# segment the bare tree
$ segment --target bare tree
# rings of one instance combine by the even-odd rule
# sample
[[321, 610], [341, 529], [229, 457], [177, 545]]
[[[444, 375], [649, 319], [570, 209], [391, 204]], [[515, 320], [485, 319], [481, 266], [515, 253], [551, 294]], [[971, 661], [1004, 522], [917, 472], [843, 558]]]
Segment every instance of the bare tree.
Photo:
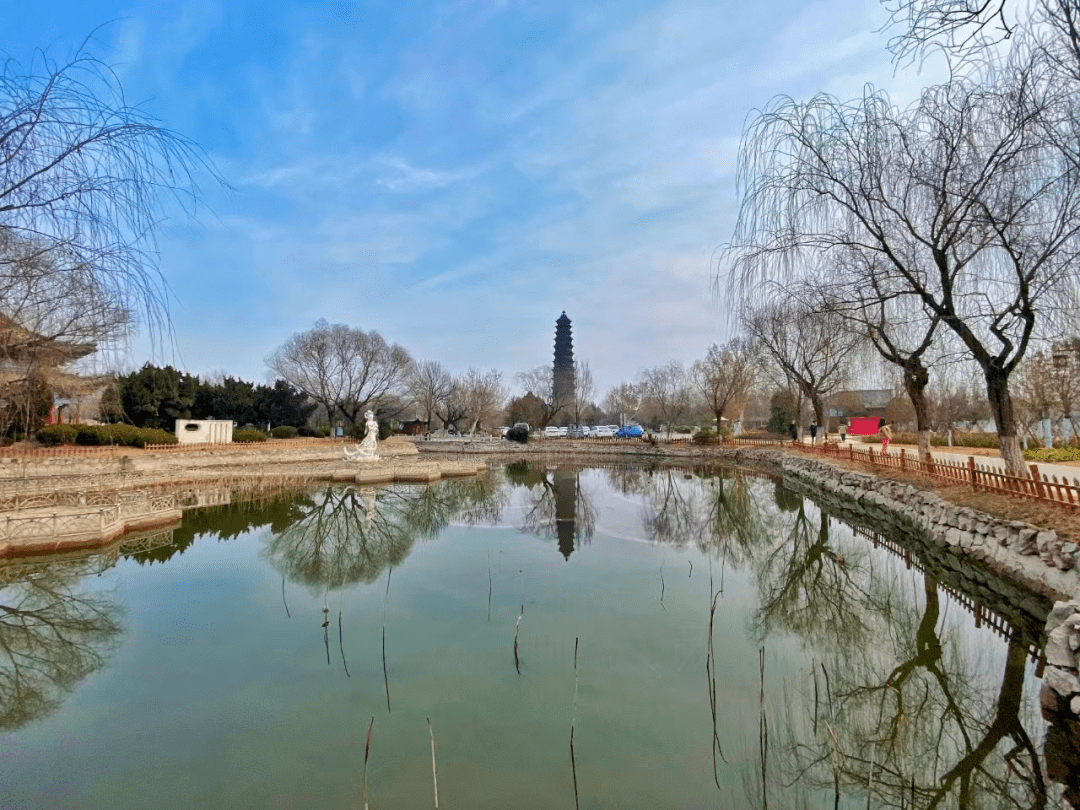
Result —
[[583, 416], [592, 404], [596, 394], [594, 380], [588, 362], [580, 359], [575, 362], [575, 380], [573, 410], [575, 424], [582, 424]]
[[[915, 296], [906, 293], [887, 273], [877, 270], [868, 264], [878, 260], [865, 252], [852, 250], [839, 255], [848, 265], [840, 271], [840, 278], [831, 285], [823, 284], [815, 288], [817, 306], [835, 313], [847, 323], [847, 328], [864, 337], [881, 358], [898, 369], [913, 415], [920, 459], [930, 452], [931, 416], [927, 388], [930, 382], [930, 363], [941, 355], [940, 318], [936, 313], [926, 313]], [[887, 415], [888, 421], [895, 421], [892, 415]]]
[[[62, 65], [41, 54], [26, 68], [9, 58], [0, 72], [0, 262], [11, 259], [14, 244], [16, 263], [0, 265], [0, 274], [13, 271], [14, 292], [0, 279], [0, 309], [34, 317], [48, 290], [57, 295], [49, 333], [66, 321], [77, 335], [87, 332], [96, 340], [102, 325], [109, 331], [134, 319], [144, 319], [153, 334], [168, 327], [167, 288], [158, 270], [154, 234], [167, 213], [164, 205], [171, 200], [192, 213], [200, 195], [196, 175], [204, 173], [221, 180], [203, 153], [191, 140], [163, 127], [141, 109], [128, 105], [115, 73], [88, 53], [89, 38], [71, 62]], [[28, 251], [36, 266], [30, 276], [23, 275]], [[30, 293], [24, 301], [17, 292]]]
[[668, 434], [670, 435], [672, 426], [680, 422], [690, 408], [691, 402], [691, 384], [689, 375], [679, 361], [673, 360], [666, 364], [644, 369], [640, 372], [639, 388], [641, 392], [643, 404], [647, 402], [654, 411], [657, 419], [665, 425]]
[[503, 408], [508, 396], [508, 392], [502, 381], [502, 375], [500, 371], [492, 369], [485, 373], [471, 367], [455, 384], [460, 392], [466, 416], [470, 422], [469, 432], [473, 433], [484, 424], [492, 424]]
[[1061, 312], [1074, 277], [1080, 234], [1080, 171], [1045, 139], [1045, 118], [1056, 101], [1047, 95], [1046, 83], [1029, 70], [1015, 70], [993, 87], [957, 79], [929, 90], [909, 110], [897, 110], [882, 93], [871, 92], [849, 105], [821, 95], [805, 104], [783, 99], [757, 118], [747, 131], [740, 168], [741, 210], [735, 238], [728, 254], [744, 291], [768, 276], [791, 280], [805, 275], [806, 266], [844, 273], [858, 263], [859, 271], [879, 280], [883, 292], [913, 299], [927, 316], [947, 326], [981, 368], [1005, 461], [1013, 473], [1026, 476], [1009, 389], [1009, 378], [1034, 336], [1037, 315], [1047, 329], [1055, 312]]
[[453, 389], [453, 377], [438, 361], [428, 360], [414, 363], [408, 378], [407, 385], [408, 392], [425, 417], [425, 423], [429, 427], [441, 403], [450, 396]]
[[436, 407], [436, 414], [443, 424], [443, 429], [449, 432], [452, 426], [457, 429], [461, 421], [465, 419], [469, 411], [466, 389], [462, 380], [458, 378], [453, 380], [450, 392]]
[[760, 358], [759, 347], [751, 340], [741, 337], [735, 337], [722, 346], [713, 344], [709, 347], [705, 359], [695, 362], [691, 370], [692, 379], [715, 417], [718, 431], [724, 416], [740, 415], [748, 397], [759, 378]]
[[620, 425], [624, 424], [630, 419], [635, 417], [640, 407], [641, 401], [640, 387], [632, 383], [621, 383], [609, 390], [603, 401], [603, 407], [607, 412], [615, 415]]
[[560, 412], [572, 406], [572, 402], [561, 397], [556, 397], [554, 389], [554, 374], [553, 367], [549, 365], [544, 365], [517, 375], [518, 382], [522, 389], [524, 394], [531, 394], [539, 404], [540, 409], [541, 423], [538, 427], [546, 427]]
[[847, 364], [862, 340], [860, 336], [846, 329], [842, 318], [827, 310], [812, 310], [794, 298], [763, 305], [746, 313], [743, 323], [749, 338], [758, 343], [774, 362], [782, 378], [810, 401], [817, 423], [827, 430], [825, 401], [827, 396], [838, 391], [846, 379]]
[[277, 375], [325, 407], [330, 418], [339, 412], [356, 430], [361, 427], [364, 412], [373, 404], [404, 387], [413, 363], [407, 351], [397, 344], [388, 344], [376, 331], [366, 332], [340, 324], [332, 325], [321, 319], [310, 331], [295, 334], [266, 359], [267, 366]]

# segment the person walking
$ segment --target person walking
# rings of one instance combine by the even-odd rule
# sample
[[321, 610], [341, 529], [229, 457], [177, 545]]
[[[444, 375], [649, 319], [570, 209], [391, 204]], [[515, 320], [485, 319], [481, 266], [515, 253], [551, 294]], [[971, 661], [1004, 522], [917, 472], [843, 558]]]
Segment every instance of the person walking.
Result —
[[892, 431], [887, 421], [881, 425], [880, 432], [882, 439], [882, 449], [881, 454], [883, 458], [886, 456], [888, 445], [892, 437]]
[[846, 438], [848, 427], [847, 423], [845, 422], [840, 425], [839, 429], [840, 435], [840, 439], [841, 443], [846, 442]]
[[816, 445], [816, 437], [818, 428], [816, 422], [811, 422], [809, 429], [812, 441], [812, 445]]
[[789, 430], [791, 439], [793, 443], [797, 440], [797, 428], [795, 422], [791, 422]]

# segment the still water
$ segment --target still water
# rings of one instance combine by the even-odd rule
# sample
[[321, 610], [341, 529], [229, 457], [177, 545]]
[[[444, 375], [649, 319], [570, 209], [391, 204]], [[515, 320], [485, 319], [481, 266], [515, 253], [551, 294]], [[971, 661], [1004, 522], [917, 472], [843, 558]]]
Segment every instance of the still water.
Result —
[[250, 504], [189, 511], [178, 529], [135, 537], [95, 555], [0, 568], [0, 808], [361, 808], [423, 808], [1058, 807], [1066, 790], [1044, 750], [1048, 727], [1038, 711], [1038, 615], [1011, 625], [945, 583], [893, 539], [866, 537], [774, 481], [726, 471], [512, 466], [483, 478], [421, 486], [329, 487]]

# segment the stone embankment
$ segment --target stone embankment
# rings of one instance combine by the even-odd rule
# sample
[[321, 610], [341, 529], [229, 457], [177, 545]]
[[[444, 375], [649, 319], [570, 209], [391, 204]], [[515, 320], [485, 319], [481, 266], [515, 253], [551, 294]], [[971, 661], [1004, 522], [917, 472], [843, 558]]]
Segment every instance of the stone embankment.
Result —
[[322, 480], [368, 484], [400, 482], [430, 483], [445, 477], [472, 476], [486, 471], [486, 462], [473, 459], [421, 459], [411, 443], [395, 439], [381, 444], [379, 461], [358, 463], [344, 462], [341, 446], [321, 445], [260, 450], [255, 448], [221, 448], [171, 453], [136, 452], [106, 457], [76, 456], [0, 457], [0, 558], [55, 552], [101, 545], [127, 532], [168, 525], [181, 520], [183, 509], [203, 505], [187, 491], [193, 486], [225, 482], [242, 486], [298, 484]]

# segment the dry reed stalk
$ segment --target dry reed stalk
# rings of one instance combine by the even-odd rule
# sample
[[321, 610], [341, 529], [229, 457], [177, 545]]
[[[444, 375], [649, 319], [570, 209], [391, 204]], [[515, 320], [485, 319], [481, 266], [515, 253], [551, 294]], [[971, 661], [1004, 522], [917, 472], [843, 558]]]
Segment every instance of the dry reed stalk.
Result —
[[282, 576], [282, 595], [283, 603], [285, 607], [288, 619], [291, 619], [291, 615], [287, 604], [285, 592], [285, 578], [286, 577]]
[[870, 806], [873, 787], [873, 770], [875, 765], [876, 751], [876, 743], [872, 745], [872, 746], [868, 778], [868, 782], [867, 803], [866, 801], [867, 810], [870, 810]]
[[762, 804], [763, 810], [768, 810], [767, 778], [768, 728], [764, 702], [765, 650], [763, 646], [759, 650], [759, 671], [760, 683], [759, 706], [759, 751], [762, 780]]
[[371, 745], [373, 726], [375, 717], [372, 716], [367, 734], [365, 747], [363, 777], [363, 786], [364, 808], [368, 810], [369, 802], [369, 788], [367, 774], [369, 757]]
[[489, 589], [487, 607], [487, 621], [490, 622], [491, 616], [492, 592], [492, 578], [491, 565], [490, 550], [487, 554], [488, 558], [488, 569]]
[[384, 684], [386, 693], [388, 714], [391, 711], [390, 704], [386, 658], [385, 637], [385, 623], [382, 629], [382, 659], [384, 675]]
[[324, 622], [321, 624], [324, 631], [324, 643], [326, 650], [328, 667], [330, 664], [330, 659], [328, 635], [328, 630], [329, 622], [328, 615], [329, 609], [325, 605], [323, 609], [324, 617]]
[[434, 798], [434, 809], [438, 810], [438, 796], [435, 753], [435, 744], [432, 727], [430, 722], [430, 718], [427, 718], [427, 723], [431, 746], [432, 767]]
[[351, 677], [348, 669], [343, 647], [342, 615], [342, 613], [339, 609], [339, 646], [344, 667], [347, 677]]
[[716, 753], [728, 765], [726, 758], [723, 753], [718, 734], [718, 706], [716, 680], [714, 637], [714, 619], [717, 601], [721, 592], [717, 591], [712, 597], [710, 609], [706, 667], [707, 681], [709, 688], [710, 708], [712, 720], [712, 743], [714, 775], [714, 781], [718, 789], [722, 789], [718, 777], [718, 767], [716, 761]]
[[384, 677], [384, 683], [387, 701], [388, 714], [391, 712], [386, 657], [386, 646], [385, 642], [386, 636], [386, 621], [388, 605], [390, 582], [393, 568], [391, 564], [388, 570], [387, 582], [384, 597], [384, 606], [382, 632], [382, 658]]
[[520, 613], [516, 623], [514, 641], [513, 647], [515, 667], [518, 674], [520, 675], [520, 666], [518, 650], [519, 646], [519, 634], [521, 621], [523, 617], [523, 605], [522, 603]]
[[664, 605], [664, 596], [666, 588], [663, 572], [664, 562], [662, 562], [660, 569], [660, 575], [662, 587], [661, 591], [660, 600], [661, 607], [662, 607], [666, 613], [666, 608]]
[[693, 565], [692, 560], [688, 560], [689, 566], [689, 571], [688, 578], [692, 578]]
[[580, 806], [579, 801], [579, 794], [576, 775], [576, 761], [574, 743], [574, 738], [576, 723], [576, 713], [578, 698], [578, 669], [577, 665], [579, 638], [575, 637], [574, 664], [574, 694], [570, 738], [570, 748], [573, 782], [575, 801], [575, 808], [579, 810]]

